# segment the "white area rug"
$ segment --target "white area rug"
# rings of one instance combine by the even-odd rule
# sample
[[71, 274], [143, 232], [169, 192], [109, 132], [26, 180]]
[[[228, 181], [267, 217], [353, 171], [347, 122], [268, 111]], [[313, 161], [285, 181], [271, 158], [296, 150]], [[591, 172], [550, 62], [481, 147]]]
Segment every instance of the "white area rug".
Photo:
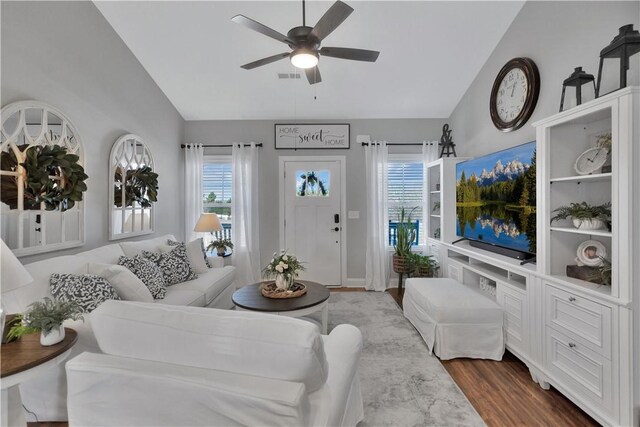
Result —
[[347, 323], [357, 326], [364, 335], [364, 346], [360, 366], [360, 375], [364, 404], [365, 420], [358, 426], [485, 426], [484, 422], [435, 356], [430, 354], [424, 342], [412, 325], [405, 319], [400, 309], [389, 294], [377, 292], [337, 292], [331, 294], [329, 307], [330, 313], [329, 331], [338, 324]]

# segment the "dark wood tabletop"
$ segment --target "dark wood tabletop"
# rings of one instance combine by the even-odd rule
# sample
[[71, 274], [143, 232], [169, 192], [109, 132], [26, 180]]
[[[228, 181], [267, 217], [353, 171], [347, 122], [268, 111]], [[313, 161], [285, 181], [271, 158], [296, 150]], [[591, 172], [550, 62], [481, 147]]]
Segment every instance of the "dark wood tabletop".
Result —
[[1, 363], [1, 373], [0, 378], [7, 377], [27, 370], [44, 363], [64, 353], [68, 350], [73, 347], [77, 340], [77, 334], [75, 330], [69, 328], [65, 328], [65, 337], [63, 341], [57, 344], [50, 346], [42, 346], [40, 343], [40, 333], [35, 333], [23, 336], [20, 340], [1, 345], [0, 349]]
[[233, 294], [232, 299], [235, 304], [240, 307], [248, 310], [268, 312], [279, 312], [299, 310], [308, 308], [320, 304], [328, 299], [330, 295], [329, 291], [324, 285], [310, 281], [300, 280], [296, 281], [306, 285], [307, 289], [307, 293], [300, 297], [281, 299], [276, 299], [264, 297], [261, 293], [260, 288], [263, 282], [245, 286], [239, 289]]

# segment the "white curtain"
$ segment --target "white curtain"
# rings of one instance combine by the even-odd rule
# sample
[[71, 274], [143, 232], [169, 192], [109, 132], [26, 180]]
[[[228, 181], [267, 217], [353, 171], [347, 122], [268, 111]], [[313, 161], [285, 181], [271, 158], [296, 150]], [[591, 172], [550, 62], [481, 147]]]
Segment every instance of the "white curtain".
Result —
[[242, 286], [258, 282], [261, 277], [259, 231], [259, 195], [258, 148], [254, 142], [249, 145], [233, 143], [232, 148], [232, 169], [233, 173], [232, 206], [232, 232], [234, 246], [233, 251], [232, 262], [236, 269], [236, 278], [238, 286]]
[[427, 173], [427, 164], [438, 159], [439, 146], [437, 142], [423, 142], [422, 147], [423, 175], [423, 202], [422, 204], [423, 208], [422, 212], [423, 212], [422, 224], [424, 225], [424, 232], [422, 233], [421, 244], [426, 244], [427, 239], [429, 232], [427, 228], [429, 217], [432, 208], [429, 203], [429, 191], [433, 188], [435, 188], [435, 182], [433, 185], [429, 183], [429, 177]]
[[204, 149], [201, 144], [191, 145], [186, 146], [184, 150], [185, 156], [185, 163], [184, 167], [185, 175], [185, 227], [184, 234], [185, 242], [193, 241], [198, 235], [193, 231], [196, 223], [203, 211], [202, 168], [203, 170]]
[[388, 243], [387, 238], [388, 221], [387, 192], [388, 145], [383, 142], [378, 144], [372, 143], [365, 147], [365, 162], [367, 190], [366, 196], [367, 210], [365, 287], [367, 290], [386, 291], [389, 280], [389, 254], [387, 250]]

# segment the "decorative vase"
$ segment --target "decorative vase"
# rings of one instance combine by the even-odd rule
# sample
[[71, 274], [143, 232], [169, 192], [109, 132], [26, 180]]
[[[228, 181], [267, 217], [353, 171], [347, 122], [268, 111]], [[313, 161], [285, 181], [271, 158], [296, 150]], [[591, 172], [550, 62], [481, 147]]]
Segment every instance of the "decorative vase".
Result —
[[225, 255], [226, 249], [225, 247], [218, 247], [217, 250], [217, 255], [221, 257]]
[[57, 328], [52, 329], [46, 336], [42, 331], [40, 337], [40, 344], [43, 346], [49, 346], [54, 345], [64, 340], [65, 336], [65, 328], [61, 325]]
[[573, 219], [573, 224], [575, 228], [582, 230], [597, 230], [603, 228], [604, 222], [596, 217], [591, 219]]
[[280, 289], [288, 290], [294, 282], [295, 278], [296, 277], [292, 275], [290, 276], [286, 276], [282, 274], [278, 274], [275, 279], [275, 283], [277, 288]]

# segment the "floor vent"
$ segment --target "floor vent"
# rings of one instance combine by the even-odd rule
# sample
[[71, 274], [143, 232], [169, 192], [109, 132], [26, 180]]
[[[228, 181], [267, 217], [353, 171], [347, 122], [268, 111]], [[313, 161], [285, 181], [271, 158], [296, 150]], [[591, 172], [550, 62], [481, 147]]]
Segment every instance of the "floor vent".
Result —
[[278, 73], [278, 79], [300, 79], [300, 74], [298, 73]]

